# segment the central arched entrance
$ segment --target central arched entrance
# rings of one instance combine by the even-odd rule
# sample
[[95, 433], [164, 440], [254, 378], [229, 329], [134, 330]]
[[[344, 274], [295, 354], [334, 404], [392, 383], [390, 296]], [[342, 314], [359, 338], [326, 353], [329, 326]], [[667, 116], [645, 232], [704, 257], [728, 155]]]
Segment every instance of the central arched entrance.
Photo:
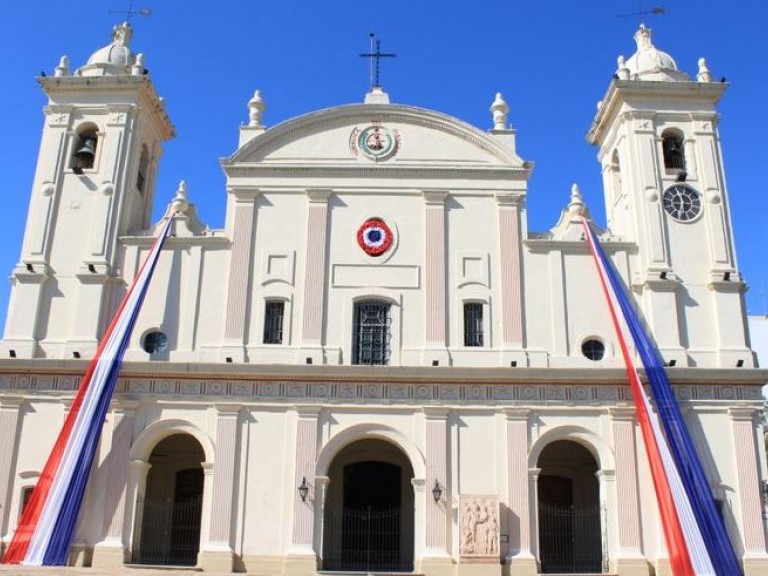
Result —
[[414, 536], [414, 500], [412, 484], [413, 469], [406, 455], [397, 446], [382, 440], [366, 439], [350, 444], [338, 453], [331, 464], [329, 471], [330, 482], [325, 508], [323, 570], [362, 571], [388, 571], [409, 572], [413, 570]]
[[180, 433], [166, 437], [155, 446], [148, 461], [149, 466], [144, 492], [139, 498], [137, 509], [141, 521], [134, 539], [133, 562], [139, 564], [174, 566], [196, 566], [199, 549], [203, 488], [203, 470], [201, 464], [205, 459], [204, 449], [192, 435]]
[[599, 484], [596, 474], [598, 470], [597, 462], [590, 452], [580, 444], [572, 441], [560, 440], [547, 445], [540, 454], [538, 464], [540, 471], [538, 479], [539, 558], [542, 573], [599, 573], [605, 570], [603, 549], [602, 512]]

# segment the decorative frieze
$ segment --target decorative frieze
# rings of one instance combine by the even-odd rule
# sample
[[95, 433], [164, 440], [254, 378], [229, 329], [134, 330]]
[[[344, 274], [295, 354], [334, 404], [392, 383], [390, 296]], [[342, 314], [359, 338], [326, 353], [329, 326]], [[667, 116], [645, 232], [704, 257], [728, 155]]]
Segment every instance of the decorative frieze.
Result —
[[[348, 381], [275, 380], [265, 381], [158, 378], [121, 378], [116, 387], [117, 394], [177, 397], [203, 396], [248, 398], [278, 401], [315, 400], [392, 401], [413, 402], [430, 401], [485, 405], [489, 402], [496, 404], [513, 403], [530, 403], [548, 405], [566, 404], [572, 405], [630, 401], [632, 397], [629, 387], [621, 384], [572, 384], [552, 383], [544, 384], [526, 383], [514, 384], [508, 383], [402, 382], [384, 383], [380, 382]], [[0, 374], [0, 390], [27, 391], [31, 393], [55, 393], [76, 391], [82, 378], [73, 375], [31, 374]], [[673, 385], [674, 392], [679, 401], [760, 401], [760, 386], [719, 385], [713, 384], [690, 385]]]

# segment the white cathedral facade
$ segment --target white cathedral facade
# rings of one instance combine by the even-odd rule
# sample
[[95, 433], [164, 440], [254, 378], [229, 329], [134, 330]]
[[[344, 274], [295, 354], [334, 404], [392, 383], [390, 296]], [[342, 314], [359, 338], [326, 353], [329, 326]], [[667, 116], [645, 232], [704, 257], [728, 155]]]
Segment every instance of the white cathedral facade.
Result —
[[[250, 122], [240, 128], [239, 148], [221, 164], [226, 176], [226, 222], [223, 230], [207, 228], [182, 183], [165, 213], [175, 220], [139, 317], [102, 434], [71, 554], [72, 564], [195, 566], [207, 571], [296, 576], [327, 572], [410, 572], [432, 576], [508, 576], [547, 573], [667, 574], [671, 573], [646, 457], [620, 353], [579, 220], [588, 213], [577, 187], [551, 231], [529, 231], [525, 196], [533, 165], [519, 156], [502, 95], [491, 104], [493, 128], [486, 132], [440, 112], [390, 103], [385, 91], [374, 88], [363, 103], [312, 112], [267, 129], [262, 122], [264, 103], [257, 91], [249, 103]], [[601, 238], [662, 355], [745, 575], [768, 574], [765, 510], [766, 465], [759, 417], [766, 372], [757, 369], [746, 329], [743, 283], [736, 262], [715, 110], [727, 84], [712, 81], [703, 58], [691, 78], [651, 42], [650, 30], [640, 27], [634, 56], [620, 60], [587, 135], [598, 151], [608, 220]], [[58, 433], [90, 357], [153, 240], [154, 182], [164, 145], [175, 131], [140, 57], [130, 51], [131, 28], [121, 24], [110, 42], [76, 70], [64, 58], [53, 74], [38, 80], [49, 101], [20, 259], [11, 276], [11, 299], [0, 354], [0, 549], [6, 547]]]

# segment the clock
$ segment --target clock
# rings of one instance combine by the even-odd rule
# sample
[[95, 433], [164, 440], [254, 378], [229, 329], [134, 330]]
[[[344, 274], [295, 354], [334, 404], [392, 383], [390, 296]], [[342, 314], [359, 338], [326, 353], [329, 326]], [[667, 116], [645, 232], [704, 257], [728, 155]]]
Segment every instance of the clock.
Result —
[[664, 210], [674, 219], [683, 222], [691, 221], [698, 216], [701, 211], [702, 204], [700, 196], [696, 190], [689, 186], [684, 184], [675, 184], [664, 191], [662, 199]]

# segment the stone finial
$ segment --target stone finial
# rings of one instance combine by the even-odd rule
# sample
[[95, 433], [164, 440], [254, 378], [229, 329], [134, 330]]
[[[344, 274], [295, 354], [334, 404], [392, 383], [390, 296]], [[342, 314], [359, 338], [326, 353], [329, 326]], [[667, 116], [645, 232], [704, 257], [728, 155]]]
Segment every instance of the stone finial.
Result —
[[698, 59], [698, 67], [697, 80], [700, 82], [707, 83], [711, 82], [711, 74], [708, 68], [707, 63], [705, 58], [702, 57]]
[[568, 213], [573, 217], [579, 216], [584, 214], [585, 209], [585, 205], [578, 184], [574, 183], [571, 188], [571, 197], [570, 202], [568, 206]]
[[145, 73], [144, 54], [140, 53], [136, 55], [134, 64], [131, 68], [131, 75], [141, 75]]
[[617, 79], [624, 80], [629, 80], [630, 76], [630, 71], [626, 64], [625, 56], [619, 55], [617, 59], [617, 69], [615, 74]]
[[189, 207], [189, 202], [187, 198], [187, 186], [185, 181], [181, 179], [175, 196], [171, 202], [171, 213], [173, 214], [178, 213], [185, 214]]
[[261, 97], [259, 90], [255, 90], [253, 97], [248, 101], [249, 115], [249, 126], [254, 127], [263, 127], [262, 120], [263, 114], [266, 108], [266, 104]]
[[509, 111], [509, 107], [503, 98], [502, 93], [497, 92], [493, 103], [490, 108], [492, 114], [494, 125], [494, 130], [507, 130], [507, 115]]
[[69, 64], [69, 60], [67, 55], [63, 55], [60, 59], [58, 66], [56, 67], [54, 75], [57, 77], [67, 76], [70, 75]]

